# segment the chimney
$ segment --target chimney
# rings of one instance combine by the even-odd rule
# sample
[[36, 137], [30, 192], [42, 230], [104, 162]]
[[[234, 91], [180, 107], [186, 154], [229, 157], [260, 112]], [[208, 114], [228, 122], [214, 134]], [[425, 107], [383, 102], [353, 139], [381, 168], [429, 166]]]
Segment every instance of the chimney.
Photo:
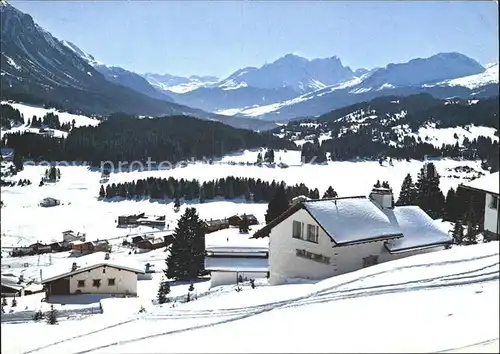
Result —
[[109, 260], [110, 259], [110, 255], [109, 252], [106, 252], [105, 255], [105, 260]]
[[71, 271], [75, 271], [77, 268], [77, 264], [78, 263], [74, 262], [73, 261]]
[[389, 209], [393, 208], [393, 199], [392, 190], [388, 188], [378, 187], [374, 187], [371, 192], [369, 196], [370, 200], [374, 201], [376, 203], [383, 209]]

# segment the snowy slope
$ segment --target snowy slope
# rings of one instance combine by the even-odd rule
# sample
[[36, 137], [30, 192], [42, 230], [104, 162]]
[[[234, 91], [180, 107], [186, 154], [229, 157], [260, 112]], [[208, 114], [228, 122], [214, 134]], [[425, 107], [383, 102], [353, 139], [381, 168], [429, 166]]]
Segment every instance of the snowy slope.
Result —
[[[138, 315], [136, 306], [123, 306], [121, 311], [109, 311], [77, 321], [65, 321], [64, 326], [49, 326], [43, 323], [2, 324], [2, 353], [87, 353], [246, 352], [456, 352], [467, 350], [475, 352], [499, 352], [499, 261], [498, 241], [474, 246], [457, 247], [449, 250], [389, 262], [314, 283], [293, 284], [280, 286], [258, 286], [255, 290], [246, 285], [241, 292], [234, 292], [234, 285], [216, 289], [194, 301], [176, 306], [148, 306], [147, 312]], [[290, 335], [297, 327], [300, 323], [300, 333], [311, 340], [291, 339]], [[19, 332], [31, 333], [30, 342], [15, 339]], [[111, 302], [124, 304], [124, 299], [108, 299], [105, 306], [112, 309]]]
[[52, 113], [58, 115], [60, 123], [72, 123], [73, 120], [75, 120], [75, 127], [86, 126], [96, 126], [101, 122], [97, 119], [82, 115], [73, 114], [56, 110], [55, 108], [47, 109], [42, 107], [21, 103], [11, 103], [7, 101], [2, 101], [1, 104], [9, 104], [15, 109], [19, 110], [24, 117], [25, 122], [30, 119], [34, 116], [41, 118], [48, 113]]
[[473, 89], [490, 84], [499, 84], [499, 64], [495, 63], [488, 66], [484, 72], [474, 75], [467, 76], [441, 82], [436, 85], [449, 86], [461, 86]]
[[[39, 133], [39, 129], [28, 126], [28, 120], [31, 120], [33, 116], [37, 116], [38, 118], [42, 118], [48, 113], [53, 113], [58, 115], [60, 123], [71, 123], [75, 119], [75, 127], [86, 126], [96, 126], [101, 122], [97, 119], [81, 115], [73, 114], [66, 112], [58, 111], [54, 108], [48, 109], [42, 107], [21, 103], [10, 103], [7, 101], [2, 101], [1, 104], [9, 104], [15, 109], [19, 110], [23, 117], [25, 124], [14, 126], [9, 129], [2, 129], [0, 133], [0, 139], [7, 133], [21, 133], [26, 132], [35, 133]], [[53, 131], [54, 137], [67, 137], [68, 132], [55, 129], [50, 129], [48, 130]]]

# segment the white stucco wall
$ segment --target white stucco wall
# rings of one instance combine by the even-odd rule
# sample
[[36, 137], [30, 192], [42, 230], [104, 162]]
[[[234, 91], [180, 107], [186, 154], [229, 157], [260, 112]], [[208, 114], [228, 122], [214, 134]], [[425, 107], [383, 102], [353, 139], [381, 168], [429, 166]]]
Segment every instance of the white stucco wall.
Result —
[[497, 209], [494, 209], [490, 207], [493, 197], [493, 195], [486, 193], [485, 202], [484, 228], [484, 230], [487, 230], [491, 232], [496, 233], [498, 232], [497, 227], [498, 220], [499, 216], [498, 203], [497, 204]]
[[333, 244], [329, 238], [320, 227], [318, 234], [318, 244], [302, 240], [293, 238], [293, 221], [299, 221], [304, 223], [304, 233], [307, 233], [307, 224], [316, 224], [314, 220], [305, 210], [301, 209], [295, 213], [272, 229], [270, 234], [269, 251], [269, 259], [270, 285], [286, 284], [288, 278], [321, 279], [332, 276], [334, 273], [332, 265], [329, 265], [296, 256], [296, 249], [302, 249], [329, 257], [333, 255], [332, 249]]
[[[445, 246], [440, 246], [428, 249], [410, 251], [398, 254], [390, 254], [384, 246], [384, 241], [369, 242], [350, 246], [334, 247], [335, 243], [331, 241], [331, 238], [319, 227], [319, 235], [317, 244], [309, 241], [293, 238], [293, 221], [299, 221], [304, 223], [304, 234], [307, 229], [307, 224], [318, 225], [306, 210], [301, 209], [271, 230], [270, 236], [269, 257], [270, 285], [286, 284], [288, 278], [297, 278], [318, 280], [358, 270], [363, 268], [363, 258], [371, 256], [378, 256], [378, 263], [381, 263], [414, 255], [443, 250]], [[320, 254], [330, 258], [330, 264], [321, 263], [313, 260], [296, 256], [296, 249], [303, 249], [316, 254]]]
[[[132, 295], [137, 295], [137, 274], [133, 272], [119, 269], [107, 266], [104, 274], [103, 271], [104, 267], [99, 267], [70, 277], [70, 293], [73, 294], [79, 290], [83, 293], [117, 294], [126, 294], [127, 292]], [[99, 288], [93, 286], [93, 279], [100, 279], [101, 283]], [[113, 278], [115, 279], [115, 285], [112, 286], [108, 285], [108, 279]], [[85, 280], [85, 287], [78, 287], [78, 280]]]
[[267, 272], [245, 272], [225, 271], [211, 271], [211, 281], [210, 286], [213, 287], [223, 285], [227, 285], [236, 284], [237, 276], [239, 277], [241, 275], [244, 281], [251, 279], [267, 278]]

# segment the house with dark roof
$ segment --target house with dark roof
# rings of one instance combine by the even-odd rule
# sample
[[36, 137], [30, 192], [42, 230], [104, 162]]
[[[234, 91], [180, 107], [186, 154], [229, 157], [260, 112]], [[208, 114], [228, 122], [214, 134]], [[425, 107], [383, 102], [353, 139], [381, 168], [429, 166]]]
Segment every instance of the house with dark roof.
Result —
[[498, 240], [500, 232], [499, 195], [500, 173], [496, 172], [476, 179], [464, 184], [459, 185], [459, 188], [462, 188], [474, 191], [485, 195], [484, 223], [483, 228], [485, 235], [488, 239], [492, 240], [493, 239]]
[[323, 279], [349, 272], [380, 263], [421, 253], [443, 250], [452, 241], [450, 236], [443, 230], [422, 210], [416, 206], [408, 206], [394, 207], [393, 202], [392, 190], [384, 188], [374, 188], [368, 197], [364, 196], [304, 201], [298, 202], [253, 235], [254, 238], [269, 237], [269, 261], [270, 283], [274, 285], [287, 283], [288, 279], [294, 278], [311, 279]]

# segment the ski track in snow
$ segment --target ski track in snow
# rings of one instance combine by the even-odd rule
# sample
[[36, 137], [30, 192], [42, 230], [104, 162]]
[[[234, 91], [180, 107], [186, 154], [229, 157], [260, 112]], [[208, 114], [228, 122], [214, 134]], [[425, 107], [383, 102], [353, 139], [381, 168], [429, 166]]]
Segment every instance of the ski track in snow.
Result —
[[[385, 274], [407, 269], [426, 268], [433, 266], [443, 266], [489, 259], [493, 258], [498, 259], [498, 253], [463, 259], [420, 264], [412, 264], [389, 269], [363, 276], [328, 287], [321, 290], [291, 299], [254, 306], [212, 310], [173, 310], [169, 313], [164, 315], [145, 315], [119, 322], [90, 332], [67, 338], [51, 344], [24, 352], [23, 354], [33, 353], [75, 340], [82, 340], [89, 336], [99, 333], [103, 337], [102, 332], [140, 320], [168, 320], [202, 318], [231, 317], [225, 319], [204, 324], [174, 329], [163, 332], [113, 342], [75, 352], [72, 354], [82, 354], [96, 351], [119, 345], [127, 344], [143, 340], [211, 327], [240, 320], [274, 310], [335, 301], [359, 297], [374, 296], [399, 292], [429, 290], [438, 288], [458, 286], [495, 281], [499, 280], [498, 261], [479, 268], [427, 278], [394, 283], [346, 289], [341, 289], [348, 285]], [[493, 271], [488, 270], [496, 267]]]

